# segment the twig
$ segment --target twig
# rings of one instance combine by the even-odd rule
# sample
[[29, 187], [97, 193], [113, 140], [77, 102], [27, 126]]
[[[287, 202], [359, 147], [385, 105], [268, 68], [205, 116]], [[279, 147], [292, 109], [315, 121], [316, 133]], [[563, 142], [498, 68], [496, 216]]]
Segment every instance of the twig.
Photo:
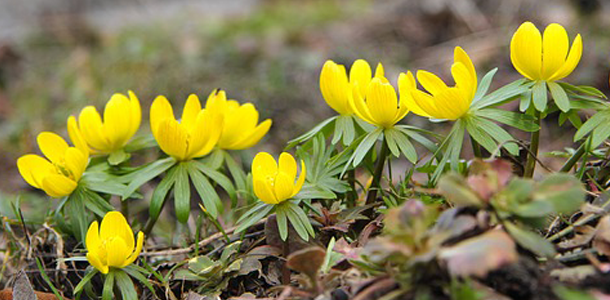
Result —
[[[142, 253], [141, 256], [145, 257], [154, 256], [169, 256], [187, 254], [195, 250], [196, 244], [200, 248], [206, 247], [208, 245], [219, 239], [224, 239], [225, 235], [221, 232], [218, 232], [195, 244], [193, 244], [185, 248], [173, 249], [158, 251]], [[230, 228], [225, 231], [226, 235], [231, 234], [237, 229], [237, 226]], [[258, 226], [264, 224], [268, 218], [265, 218], [252, 225], [253, 226]]]

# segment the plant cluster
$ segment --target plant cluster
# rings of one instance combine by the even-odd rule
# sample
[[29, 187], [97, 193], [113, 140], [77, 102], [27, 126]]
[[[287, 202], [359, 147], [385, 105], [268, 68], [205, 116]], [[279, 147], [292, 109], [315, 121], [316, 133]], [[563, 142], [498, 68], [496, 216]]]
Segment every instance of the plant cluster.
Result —
[[[578, 210], [585, 200], [584, 178], [603, 178], [604, 169], [588, 164], [590, 157], [606, 157], [599, 148], [609, 136], [610, 107], [604, 94], [592, 87], [573, 85], [562, 81], [577, 67], [584, 47], [580, 34], [570, 43], [566, 30], [559, 24], [548, 25], [542, 34], [532, 23], [526, 21], [516, 30], [510, 43], [510, 55], [514, 68], [525, 77], [489, 92], [497, 68], [480, 77], [468, 53], [459, 46], [455, 48], [451, 68], [453, 86], [427, 70], [401, 72], [393, 86], [380, 62], [374, 70], [366, 60], [356, 60], [349, 69], [330, 60], [321, 67], [320, 90], [327, 104], [338, 113], [289, 143], [279, 156], [260, 151], [251, 161], [241, 150], [254, 147], [270, 131], [272, 120], [261, 121], [255, 105], [228, 99], [225, 91], [216, 89], [202, 103], [196, 94], [188, 97], [178, 118], [169, 99], [159, 95], [150, 106], [150, 134], [138, 134], [142, 120], [141, 104], [134, 93], [112, 95], [102, 115], [92, 106], [85, 107], [78, 116], [68, 117], [67, 130], [72, 146], [56, 133], [42, 132], [36, 137], [42, 155], [26, 154], [16, 161], [24, 181], [60, 201], [47, 219], [61, 234], [74, 237], [90, 266], [71, 294], [79, 298], [84, 291], [90, 297], [136, 299], [146, 292], [135, 288], [133, 279], [148, 289], [150, 297], [159, 297], [159, 290], [171, 279], [191, 281], [199, 292], [217, 296], [232, 280], [262, 266], [259, 260], [283, 255], [281, 282], [291, 284], [290, 268], [307, 276], [301, 283], [303, 298], [315, 298], [335, 281], [333, 269], [347, 263], [357, 267], [364, 276], [385, 276], [392, 279], [383, 299], [436, 297], [463, 299], [484, 298], [470, 280], [480, 280], [506, 266], [526, 258], [553, 259], [557, 254], [556, 246], [539, 234]], [[136, 262], [164, 209], [173, 212], [179, 223], [211, 224], [224, 240], [221, 248], [201, 256], [199, 245], [206, 241], [197, 231], [191, 258], [178, 264], [166, 275], [150, 265], [156, 262], [142, 257], [140, 267]], [[532, 179], [537, 165], [541, 119], [558, 112], [561, 125], [566, 121], [579, 129], [573, 139], [582, 146], [571, 152], [561, 170], [537, 182]], [[434, 122], [451, 124], [451, 131], [444, 135], [403, 123], [409, 112]], [[264, 222], [266, 243], [275, 250], [257, 248], [246, 236], [253, 228]], [[143, 223], [130, 216], [130, 207], [137, 199], [147, 199], [148, 218]], [[519, 142], [502, 125], [532, 134], [529, 142]], [[469, 139], [475, 160], [464, 161], [464, 141]], [[410, 166], [400, 179], [393, 178], [392, 165]], [[597, 113], [584, 123], [578, 112], [593, 109]], [[506, 110], [503, 105], [518, 100], [519, 112]], [[258, 251], [262, 258], [253, 260], [246, 255]], [[604, 237], [600, 234], [597, 243], [603, 254]], [[324, 248], [296, 250], [302, 244]], [[100, 288], [91, 284], [100, 278], [104, 281]], [[572, 291], [557, 289], [557, 294], [568, 295]], [[582, 161], [575, 175], [567, 174]], [[593, 181], [604, 191], [606, 182]], [[141, 230], [134, 238], [132, 226]], [[161, 153], [151, 160], [149, 153]], [[120, 205], [113, 205], [113, 199], [120, 199]], [[373, 288], [362, 293], [380, 292]], [[413, 179], [422, 174], [423, 182]]]

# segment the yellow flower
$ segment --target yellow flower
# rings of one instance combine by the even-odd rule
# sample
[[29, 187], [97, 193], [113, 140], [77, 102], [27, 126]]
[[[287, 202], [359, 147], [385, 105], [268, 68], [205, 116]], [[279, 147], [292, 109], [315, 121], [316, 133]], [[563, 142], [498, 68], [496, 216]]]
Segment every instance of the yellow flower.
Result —
[[356, 115], [368, 123], [384, 128], [392, 128], [398, 122], [405, 117], [409, 109], [402, 99], [399, 102], [395, 89], [383, 75], [383, 66], [379, 64], [375, 77], [367, 85], [365, 89], [360, 85], [360, 81], [352, 83], [352, 91], [353, 97], [350, 98], [350, 105]]
[[579, 33], [574, 40], [570, 49], [568, 36], [565, 29], [561, 25], [554, 23], [547, 26], [542, 37], [540, 32], [532, 22], [524, 22], [517, 30], [512, 37], [510, 46], [511, 50], [511, 60], [517, 71], [530, 80], [537, 80], [554, 81], [562, 79], [569, 75], [577, 66], [581, 58], [583, 45], [581, 37]]
[[[330, 60], [326, 61], [320, 75], [320, 87], [322, 95], [329, 106], [342, 115], [349, 115], [355, 113], [349, 104], [352, 94], [352, 85], [356, 84], [358, 85], [362, 95], [364, 95], [372, 78], [372, 73], [371, 68], [366, 60], [358, 59], [352, 65], [349, 75], [349, 80], [344, 66], [336, 63]], [[383, 77], [384, 73], [383, 66], [379, 64], [375, 75]]]
[[28, 154], [20, 157], [17, 161], [19, 172], [27, 183], [36, 188], [44, 190], [49, 196], [57, 198], [69, 195], [73, 192], [88, 164], [88, 154], [74, 147], [70, 147], [63, 138], [56, 134], [51, 132], [43, 132], [38, 135], [37, 140], [40, 149], [46, 158], [33, 154]]
[[223, 119], [222, 110], [226, 102], [226, 97], [224, 93], [219, 93], [215, 91], [208, 97], [208, 108], [204, 110], [201, 106], [199, 99], [196, 95], [190, 95], [185, 104], [180, 122], [175, 119], [172, 107], [168, 100], [163, 96], [158, 96], [153, 103], [150, 110], [150, 122], [152, 132], [161, 149], [167, 154], [173, 157], [179, 161], [184, 161], [206, 155], [212, 150], [218, 141], [222, 130], [222, 125]]
[[144, 234], [140, 231], [137, 236], [137, 245], [134, 239], [134, 235], [132, 230], [124, 216], [120, 212], [113, 211], [106, 213], [99, 227], [98, 222], [94, 221], [90, 226], [86, 235], [87, 261], [104, 275], [108, 273], [110, 267], [117, 268], [123, 268], [129, 265], [135, 261], [142, 250], [144, 238]]
[[[240, 150], [252, 147], [259, 142], [262, 138], [269, 130], [273, 122], [269, 118], [258, 125], [259, 114], [254, 105], [250, 103], [246, 103], [241, 106], [236, 100], [230, 100], [226, 102], [224, 110], [224, 122], [221, 136], [218, 142], [219, 149]], [[209, 103], [206, 103], [206, 110], [207, 108]], [[224, 91], [219, 92], [224, 93]]]
[[260, 152], [255, 157], [252, 164], [253, 187], [256, 195], [260, 200], [268, 204], [278, 204], [295, 196], [301, 189], [304, 183], [306, 175], [305, 163], [301, 160], [301, 172], [298, 179], [295, 181], [297, 174], [297, 164], [294, 158], [291, 154], [284, 152], [279, 156], [279, 165], [270, 154], [265, 152]]
[[451, 68], [452, 77], [456, 83], [454, 87], [449, 87], [437, 76], [427, 71], [417, 71], [417, 79], [419, 82], [428, 93], [422, 91], [417, 88], [415, 78], [411, 72], [401, 73], [398, 80], [401, 102], [405, 103], [413, 113], [421, 116], [438, 119], [455, 120], [463, 116], [468, 112], [477, 89], [477, 76], [473, 63], [465, 51], [460, 47], [456, 47], [454, 51], [454, 62]]
[[107, 103], [104, 110], [103, 120], [94, 106], [86, 106], [80, 113], [77, 121], [73, 115], [68, 118], [68, 131], [70, 138], [77, 148], [93, 153], [108, 154], [118, 150], [124, 147], [138, 130], [141, 122], [141, 109], [139, 101], [135, 94], [129, 90], [128, 96], [118, 93], [114, 94]]

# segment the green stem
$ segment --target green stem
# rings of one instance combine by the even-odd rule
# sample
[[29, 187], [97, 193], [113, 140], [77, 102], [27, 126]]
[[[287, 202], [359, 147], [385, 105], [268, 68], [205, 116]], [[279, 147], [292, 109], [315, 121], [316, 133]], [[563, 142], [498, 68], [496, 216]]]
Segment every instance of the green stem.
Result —
[[470, 137], [471, 143], [474, 157], [477, 158], [482, 158], [481, 147], [479, 143], [471, 136]]
[[373, 174], [373, 180], [368, 192], [366, 202], [367, 205], [372, 203], [376, 201], [377, 192], [380, 188], [381, 178], [385, 163], [386, 158], [388, 154], [388, 147], [384, 137], [382, 141], [382, 145]]
[[129, 222], [129, 207], [128, 202], [127, 204], [128, 199], [121, 199], [121, 208], [120, 206], [121, 212], [128, 222]]
[[584, 143], [580, 145], [580, 146], [577, 150], [564, 164], [560, 170], [560, 172], [569, 172], [572, 168], [580, 159], [586, 152], [585, 148], [585, 143]]
[[[532, 178], [535, 170], [536, 162], [536, 157], [538, 154], [539, 144], [540, 132], [541, 128], [531, 134], [530, 143], [530, 152], [527, 159], [526, 163], [523, 178]], [[535, 115], [536, 119], [536, 124], [540, 126], [541, 122], [541, 117], [540, 112], [536, 111]]]
[[290, 277], [291, 273], [290, 270], [287, 265], [288, 259], [289, 253], [290, 255], [289, 239], [289, 235], [290, 233], [288, 232], [286, 240], [283, 241], [283, 255], [285, 260], [283, 265], [282, 268], [282, 284], [286, 286], [290, 285]]
[[355, 169], [352, 169], [347, 172], [348, 178], [348, 182], [352, 191], [348, 192], [346, 196], [348, 201], [347, 202], [349, 208], [355, 207], [356, 203], [357, 195], [355, 183]]

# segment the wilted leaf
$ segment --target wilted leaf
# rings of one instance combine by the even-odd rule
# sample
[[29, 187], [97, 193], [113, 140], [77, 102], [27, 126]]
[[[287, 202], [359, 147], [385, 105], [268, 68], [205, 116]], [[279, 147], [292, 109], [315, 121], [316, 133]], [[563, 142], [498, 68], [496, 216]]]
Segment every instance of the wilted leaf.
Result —
[[579, 226], [574, 228], [575, 236], [567, 240], [561, 242], [557, 244], [558, 248], [565, 250], [569, 250], [578, 247], [584, 246], [588, 244], [593, 238], [595, 234], [596, 229], [590, 226], [587, 225], [583, 226]]
[[304, 274], [308, 276], [310, 279], [315, 280], [318, 272], [321, 266], [323, 265], [326, 254], [325, 250], [321, 248], [316, 246], [297, 251], [288, 256], [287, 262], [287, 266], [291, 269]]
[[222, 266], [221, 262], [212, 260], [206, 256], [199, 256], [189, 260], [188, 265], [189, 270], [190, 270], [196, 274], [201, 276], [205, 276], [209, 274], [211, 275], [215, 273], [219, 270]]
[[260, 277], [263, 271], [262, 270], [263, 267], [260, 261], [270, 257], [277, 257], [281, 255], [281, 249], [271, 246], [265, 245], [253, 249], [246, 254], [240, 266], [239, 275], [246, 275], [252, 272], [257, 271]]
[[447, 248], [442, 249], [439, 254], [439, 258], [445, 261], [451, 274], [459, 276], [465, 276], [474, 275], [483, 277], [490, 271], [514, 262], [518, 260], [518, 255], [516, 251], [516, 245], [508, 234], [500, 230], [494, 230], [469, 239]]
[[610, 256], [610, 216], [607, 215], [601, 218], [597, 226], [595, 235], [593, 241], [593, 246], [601, 253], [607, 256]]
[[18, 274], [13, 285], [13, 299], [26, 300], [37, 300], [37, 297], [33, 289], [27, 276], [23, 270], [18, 273]]
[[465, 180], [462, 176], [456, 173], [449, 173], [441, 178], [438, 184], [438, 188], [441, 193], [451, 202], [457, 205], [464, 206], [474, 206], [479, 207], [483, 205], [483, 202], [477, 195], [469, 186]]
[[570, 283], [577, 284], [589, 276], [597, 274], [596, 268], [592, 265], [583, 265], [579, 266], [567, 268], [556, 269], [551, 271], [550, 275], [555, 278], [562, 282], [566, 282]]

